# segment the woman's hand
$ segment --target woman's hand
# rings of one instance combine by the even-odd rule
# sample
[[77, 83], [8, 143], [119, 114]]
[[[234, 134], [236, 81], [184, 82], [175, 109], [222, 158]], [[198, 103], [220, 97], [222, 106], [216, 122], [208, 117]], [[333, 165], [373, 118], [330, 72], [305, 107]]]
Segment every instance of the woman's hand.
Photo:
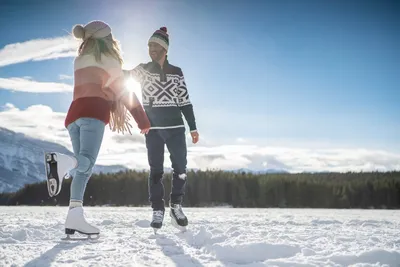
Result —
[[148, 134], [148, 133], [150, 129], [151, 128], [147, 128], [143, 129], [139, 132], [142, 134]]

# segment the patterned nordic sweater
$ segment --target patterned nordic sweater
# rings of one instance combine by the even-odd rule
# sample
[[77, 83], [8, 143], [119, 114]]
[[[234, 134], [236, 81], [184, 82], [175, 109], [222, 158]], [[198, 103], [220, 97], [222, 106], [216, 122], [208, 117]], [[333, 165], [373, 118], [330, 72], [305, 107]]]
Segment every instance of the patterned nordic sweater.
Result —
[[125, 88], [125, 77], [119, 62], [114, 58], [103, 55], [101, 57], [101, 63], [97, 62], [93, 55], [83, 55], [74, 59], [74, 83], [73, 100], [69, 108], [65, 121], [65, 127], [76, 120], [82, 117], [96, 118], [108, 124], [110, 120], [110, 114], [112, 102], [123, 97], [129, 97], [129, 99], [133, 99], [127, 107], [137, 123], [140, 129], [148, 128], [150, 124], [142, 106], [134, 94], [133, 97], [127, 96], [128, 92]]
[[151, 124], [151, 129], [167, 129], [171, 128], [184, 127], [183, 114], [188, 124], [190, 131], [197, 131], [196, 123], [192, 104], [190, 100], [183, 73], [180, 68], [170, 64], [166, 58], [162, 69], [157, 62], [151, 62], [144, 64], [140, 64], [128, 73], [141, 85], [143, 106]]

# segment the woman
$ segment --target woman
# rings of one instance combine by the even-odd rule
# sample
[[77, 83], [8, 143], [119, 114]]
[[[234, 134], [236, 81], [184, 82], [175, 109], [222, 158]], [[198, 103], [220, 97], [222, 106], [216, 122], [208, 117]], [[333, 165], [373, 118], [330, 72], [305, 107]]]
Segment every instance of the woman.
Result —
[[88, 235], [99, 234], [99, 229], [87, 223], [84, 217], [82, 204], [85, 189], [98, 155], [102, 141], [105, 127], [108, 123], [112, 131], [125, 132], [130, 130], [129, 117], [132, 115], [142, 133], [149, 133], [150, 123], [136, 95], [125, 90], [125, 82], [122, 67], [123, 62], [117, 42], [112, 35], [110, 26], [101, 21], [93, 21], [84, 26], [76, 24], [72, 30], [75, 37], [82, 40], [77, 56], [74, 61], [74, 85], [73, 100], [68, 111], [65, 121], [65, 126], [68, 130], [71, 140], [74, 153], [74, 157], [59, 153], [46, 153], [46, 165], [49, 196], [57, 196], [61, 190], [62, 180], [68, 176], [71, 169], [73, 169], [73, 179], [71, 183], [69, 209], [65, 224], [65, 232], [68, 236], [76, 231]]

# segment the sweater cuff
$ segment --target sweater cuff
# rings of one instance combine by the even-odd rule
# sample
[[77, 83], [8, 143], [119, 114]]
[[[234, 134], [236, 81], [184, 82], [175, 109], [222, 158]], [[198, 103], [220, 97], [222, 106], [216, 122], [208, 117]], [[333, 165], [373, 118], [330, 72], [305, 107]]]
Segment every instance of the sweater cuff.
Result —
[[197, 130], [197, 129], [196, 125], [195, 120], [190, 120], [192, 121], [188, 121], [188, 124], [190, 132], [198, 131]]
[[189, 127], [190, 131], [193, 131], [197, 129], [196, 124], [196, 122], [193, 109], [193, 105], [191, 104], [180, 107], [180, 108], [186, 120]]
[[137, 124], [139, 129], [144, 130], [142, 129], [150, 128], [151, 126], [150, 122], [142, 106], [142, 105], [137, 106], [137, 107], [130, 110], [129, 110], [135, 120]]

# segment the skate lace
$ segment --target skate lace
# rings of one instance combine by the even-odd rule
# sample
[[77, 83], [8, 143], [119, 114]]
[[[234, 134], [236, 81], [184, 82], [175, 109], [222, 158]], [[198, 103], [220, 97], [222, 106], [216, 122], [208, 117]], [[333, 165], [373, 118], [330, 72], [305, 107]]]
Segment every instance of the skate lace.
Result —
[[185, 217], [185, 216], [182, 210], [181, 205], [178, 204], [174, 204], [172, 208], [174, 212], [174, 213], [178, 219], [184, 219]]
[[158, 222], [162, 222], [163, 218], [163, 211], [159, 210], [157, 210], [153, 212], [153, 221]]

